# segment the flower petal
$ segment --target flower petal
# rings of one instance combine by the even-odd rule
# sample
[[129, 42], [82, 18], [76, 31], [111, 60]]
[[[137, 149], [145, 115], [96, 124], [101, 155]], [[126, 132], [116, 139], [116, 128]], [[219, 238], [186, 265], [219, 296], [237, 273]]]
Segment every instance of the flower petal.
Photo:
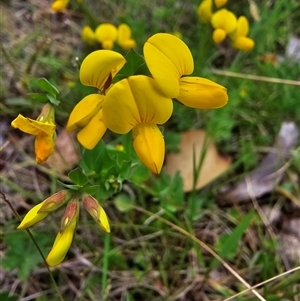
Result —
[[226, 33], [223, 29], [219, 28], [218, 28], [213, 31], [213, 36], [212, 34], [213, 39], [216, 44], [223, 42], [225, 39], [227, 34]]
[[124, 134], [128, 132], [136, 125], [143, 122], [152, 122], [156, 124], [163, 124], [169, 119], [172, 113], [173, 107], [172, 101], [160, 92], [155, 81], [149, 77], [141, 75], [137, 75], [122, 80], [115, 84], [107, 93], [103, 106], [103, 115], [104, 121], [108, 128], [114, 132], [121, 134]]
[[59, 232], [58, 233], [55, 240], [52, 248], [46, 259], [47, 264], [50, 266], [55, 266], [62, 262], [64, 260], [65, 256], [71, 245], [76, 227], [76, 221], [73, 221], [73, 222], [67, 225], [64, 229]]
[[216, 7], [218, 8], [223, 6], [226, 5], [226, 2], [227, 4], [228, 0], [214, 0]]
[[54, 152], [56, 139], [56, 135], [54, 132], [52, 135], [48, 135], [42, 132], [37, 135], [35, 141], [35, 147], [36, 161], [38, 164], [42, 163], [47, 160], [50, 155]]
[[213, 14], [211, 21], [212, 26], [216, 29], [216, 28], [220, 28], [224, 30], [227, 34], [232, 32], [235, 30], [237, 21], [236, 16], [230, 11], [226, 9], [221, 9], [219, 10]]
[[99, 94], [90, 94], [81, 100], [74, 108], [71, 113], [69, 117], [68, 122], [66, 127], [67, 131], [72, 131], [78, 128], [81, 128], [87, 125], [90, 121], [101, 108], [102, 103], [104, 99], [104, 96]]
[[118, 33], [117, 29], [113, 24], [107, 23], [102, 23], [96, 28], [95, 33], [97, 40], [101, 43], [103, 48], [106, 49], [112, 49], [114, 41], [116, 41]]
[[187, 75], [192, 73], [194, 68], [193, 58], [189, 49], [185, 43], [174, 35], [163, 33], [158, 33], [149, 38], [145, 44], [143, 50], [146, 63], [153, 77], [165, 95], [170, 98], [177, 97], [179, 93], [179, 80], [182, 75]]
[[239, 37], [233, 41], [232, 42], [232, 47], [239, 50], [244, 51], [250, 51], [255, 45], [255, 41], [250, 38], [242, 36]]
[[161, 170], [163, 164], [165, 153], [165, 145], [163, 136], [156, 124], [152, 123], [141, 123], [133, 128], [133, 145], [136, 153], [142, 162], [147, 167], [155, 174], [159, 174]]
[[128, 50], [136, 47], [136, 43], [135, 40], [131, 39], [131, 28], [126, 24], [123, 23], [119, 25], [118, 30], [118, 43], [123, 49]]
[[212, 0], [203, 0], [199, 6], [198, 9], [198, 15], [202, 23], [210, 23], [212, 15]]
[[17, 229], [26, 229], [39, 222], [46, 218], [49, 214], [49, 212], [39, 212], [39, 211], [45, 202], [46, 200], [36, 205], [31, 209], [30, 209], [21, 222]]
[[48, 135], [50, 135], [54, 133], [56, 127], [54, 123], [42, 122], [25, 117], [20, 114], [19, 114], [16, 119], [14, 119], [11, 124], [13, 128], [17, 128], [24, 132], [28, 134], [34, 135], [38, 135], [40, 133], [44, 133]]
[[177, 96], [178, 101], [186, 106], [199, 109], [212, 109], [221, 107], [225, 105], [228, 101], [228, 97], [226, 88], [214, 82], [204, 78], [196, 77], [183, 77], [180, 81], [180, 93], [178, 97]]
[[94, 32], [91, 28], [90, 26], [84, 26], [81, 33], [82, 39], [82, 40], [88, 44], [93, 45], [97, 40], [96, 41], [96, 36]]
[[81, 65], [79, 74], [80, 80], [84, 85], [91, 86], [95, 87], [102, 91], [109, 77], [113, 78], [126, 62], [125, 58], [120, 54], [116, 52], [109, 50], [97, 50], [88, 55], [83, 61]]
[[77, 137], [77, 138], [81, 145], [85, 147], [87, 149], [93, 149], [101, 139], [105, 133], [107, 129], [106, 125], [104, 124], [103, 117], [103, 113], [101, 109], [90, 121], [83, 129], [78, 132]]

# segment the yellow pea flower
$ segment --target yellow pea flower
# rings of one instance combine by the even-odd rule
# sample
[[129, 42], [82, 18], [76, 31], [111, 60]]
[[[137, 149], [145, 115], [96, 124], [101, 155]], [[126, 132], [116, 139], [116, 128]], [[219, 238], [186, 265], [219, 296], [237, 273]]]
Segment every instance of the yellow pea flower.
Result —
[[159, 174], [161, 170], [164, 159], [164, 142], [163, 137], [156, 124], [164, 124], [171, 116], [173, 108], [172, 100], [160, 92], [156, 83], [152, 78], [141, 75], [136, 75], [122, 80], [118, 82], [108, 91], [103, 104], [103, 114], [104, 122], [109, 129], [116, 133], [125, 134], [133, 129], [133, 145], [136, 152], [141, 161], [155, 174]]
[[104, 210], [97, 200], [90, 195], [86, 194], [84, 195], [83, 196], [83, 204], [85, 208], [93, 218], [101, 227], [105, 232], [109, 233], [110, 231], [109, 219], [108, 218], [105, 211]]
[[227, 4], [228, 0], [214, 0], [214, 2], [217, 8], [219, 8]]
[[116, 27], [112, 24], [108, 23], [104, 23], [102, 24], [101, 24], [96, 28], [95, 33], [97, 39], [101, 44], [103, 49], [107, 49], [109, 50], [113, 48], [114, 44], [114, 43], [117, 39], [118, 31]]
[[55, 12], [59, 12], [65, 9], [67, 6], [69, 2], [69, 0], [58, 0], [54, 1], [51, 5], [51, 9]]
[[83, 41], [90, 45], [94, 45], [97, 41], [96, 35], [94, 31], [92, 30], [90, 26], [84, 26], [82, 30], [81, 35]]
[[152, 75], [160, 89], [167, 97], [176, 98], [183, 104], [190, 107], [210, 109], [222, 107], [227, 103], [228, 99], [226, 88], [206, 79], [195, 77], [185, 77], [182, 75], [188, 75], [192, 73], [194, 68], [194, 64], [192, 55], [188, 47], [183, 41], [172, 35], [163, 33], [158, 33], [148, 39], [144, 46], [144, 55], [146, 63]]
[[202, 23], [210, 23], [213, 12], [212, 11], [212, 0], [203, 0], [200, 4], [198, 8], [198, 14], [199, 18]]
[[116, 52], [108, 50], [99, 50], [93, 52], [86, 57], [82, 63], [79, 76], [81, 81], [84, 85], [96, 87], [102, 92], [102, 95], [98, 94], [91, 94], [82, 99], [74, 108], [69, 117], [68, 122], [66, 127], [67, 131], [72, 131], [78, 129], [82, 129], [78, 132], [77, 137], [78, 141], [87, 149], [93, 149], [105, 133], [107, 128], [103, 120], [102, 106], [105, 98], [106, 91], [109, 87], [113, 78], [126, 62], [125, 58], [120, 54]]
[[124, 50], [128, 50], [136, 47], [136, 43], [134, 39], [131, 38], [132, 33], [131, 32], [131, 28], [126, 24], [120, 24], [118, 27], [118, 43]]
[[232, 47], [236, 49], [244, 51], [248, 51], [252, 49], [254, 47], [255, 43], [251, 38], [247, 37], [247, 36], [249, 32], [249, 24], [247, 18], [244, 16], [240, 16], [237, 21], [236, 29], [229, 36], [232, 42]]
[[54, 122], [54, 108], [50, 104], [46, 104], [43, 108], [41, 113], [39, 117], [35, 120], [25, 117], [19, 114], [15, 120], [11, 122], [12, 127], [17, 128], [26, 133], [36, 136], [35, 143], [36, 163], [43, 163], [54, 151], [55, 144], [56, 138], [55, 130], [56, 126]]
[[227, 36], [227, 35], [231, 33], [235, 30], [237, 22], [236, 16], [230, 11], [226, 9], [220, 9], [212, 15], [211, 22], [212, 25], [215, 30], [214, 29], [213, 35], [213, 39], [216, 44], [223, 42]]

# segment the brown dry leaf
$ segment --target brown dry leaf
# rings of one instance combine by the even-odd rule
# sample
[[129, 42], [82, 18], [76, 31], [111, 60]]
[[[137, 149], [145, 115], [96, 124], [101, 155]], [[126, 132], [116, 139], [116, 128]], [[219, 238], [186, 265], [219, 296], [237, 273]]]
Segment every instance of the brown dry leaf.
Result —
[[65, 130], [62, 130], [57, 137], [56, 143], [56, 147], [54, 152], [47, 161], [47, 165], [54, 169], [59, 174], [61, 174], [68, 170], [72, 169], [73, 166], [79, 162], [79, 154], [77, 148], [77, 143], [75, 139], [75, 133], [69, 133]]
[[[209, 138], [204, 130], [192, 130], [181, 134], [181, 141], [179, 145], [179, 153], [175, 154], [171, 153], [166, 158], [165, 170], [168, 174], [173, 175], [178, 171], [180, 172], [184, 185], [184, 191], [187, 192], [192, 191], [194, 179], [194, 169], [193, 165], [197, 166], [204, 155], [203, 161], [195, 188], [200, 189], [212, 181], [224, 172], [231, 164], [231, 158], [227, 157], [227, 158], [220, 156], [212, 140]], [[192, 161], [195, 153], [195, 163]]]

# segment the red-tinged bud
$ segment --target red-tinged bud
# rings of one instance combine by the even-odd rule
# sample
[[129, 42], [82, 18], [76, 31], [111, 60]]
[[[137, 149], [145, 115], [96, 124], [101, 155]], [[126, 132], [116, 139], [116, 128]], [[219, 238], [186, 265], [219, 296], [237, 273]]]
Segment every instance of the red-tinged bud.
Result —
[[100, 205], [98, 201], [90, 195], [86, 194], [84, 194], [83, 199], [83, 204], [85, 208], [88, 212], [93, 218], [101, 227], [103, 230], [109, 233], [110, 231], [110, 227], [108, 218], [105, 211], [104, 210]]
[[65, 228], [71, 223], [75, 221], [76, 222], [77, 222], [79, 214], [79, 203], [78, 199], [74, 198], [68, 204], [62, 218], [61, 223], [61, 227], [60, 231], [61, 231]]
[[42, 206], [39, 210], [38, 212], [47, 212], [49, 213], [54, 211], [58, 209], [70, 199], [71, 195], [71, 191], [69, 190], [62, 190], [58, 192], [49, 197], [44, 201]]

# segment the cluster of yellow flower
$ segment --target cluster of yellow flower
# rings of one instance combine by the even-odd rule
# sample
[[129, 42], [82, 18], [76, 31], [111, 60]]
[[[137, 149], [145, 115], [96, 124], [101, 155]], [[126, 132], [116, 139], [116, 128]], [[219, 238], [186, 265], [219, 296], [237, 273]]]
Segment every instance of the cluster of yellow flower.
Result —
[[132, 32], [131, 34], [131, 29], [128, 25], [123, 23], [118, 26], [118, 28], [112, 24], [108, 23], [102, 23], [93, 31], [90, 26], [85, 26], [82, 30], [82, 40], [91, 45], [98, 43], [100, 43], [103, 49], [113, 49], [115, 41], [119, 46], [126, 50], [136, 47], [136, 43], [134, 39], [131, 38]]
[[[203, 23], [210, 23], [214, 30], [212, 36], [213, 39], [216, 44], [223, 42], [226, 38], [228, 36], [231, 42], [232, 47], [238, 50], [247, 51], [251, 50], [255, 44], [253, 40], [247, 36], [249, 32], [249, 22], [245, 16], [240, 16], [238, 19], [234, 13], [224, 8], [219, 8], [224, 6], [227, 2], [227, 0], [207, 0], [203, 0], [199, 6], [198, 10], [198, 14], [200, 19]], [[218, 9], [216, 12], [213, 12], [213, 3]]]
[[93, 149], [102, 137], [107, 129], [119, 134], [125, 134], [132, 130], [133, 134], [133, 146], [140, 160], [155, 174], [159, 174], [163, 164], [165, 152], [165, 148], [163, 136], [157, 124], [163, 124], [170, 118], [173, 108], [172, 98], [176, 98], [181, 103], [186, 106], [201, 109], [210, 109], [222, 107], [227, 103], [228, 99], [226, 88], [207, 79], [198, 77], [182, 77], [192, 73], [194, 68], [193, 57], [187, 45], [180, 39], [171, 34], [163, 33], [158, 33], [149, 38], [146, 42], [143, 49], [145, 61], [152, 76], [136, 75], [131, 76], [111, 85], [113, 78], [126, 62], [125, 58], [119, 53], [109, 50], [97, 50], [88, 55], [84, 60], [80, 68], [80, 81], [85, 85], [96, 87], [102, 94], [89, 94], [77, 104], [71, 113], [67, 125], [67, 130], [72, 131], [76, 129], [80, 129], [77, 135], [78, 141], [87, 149]]

